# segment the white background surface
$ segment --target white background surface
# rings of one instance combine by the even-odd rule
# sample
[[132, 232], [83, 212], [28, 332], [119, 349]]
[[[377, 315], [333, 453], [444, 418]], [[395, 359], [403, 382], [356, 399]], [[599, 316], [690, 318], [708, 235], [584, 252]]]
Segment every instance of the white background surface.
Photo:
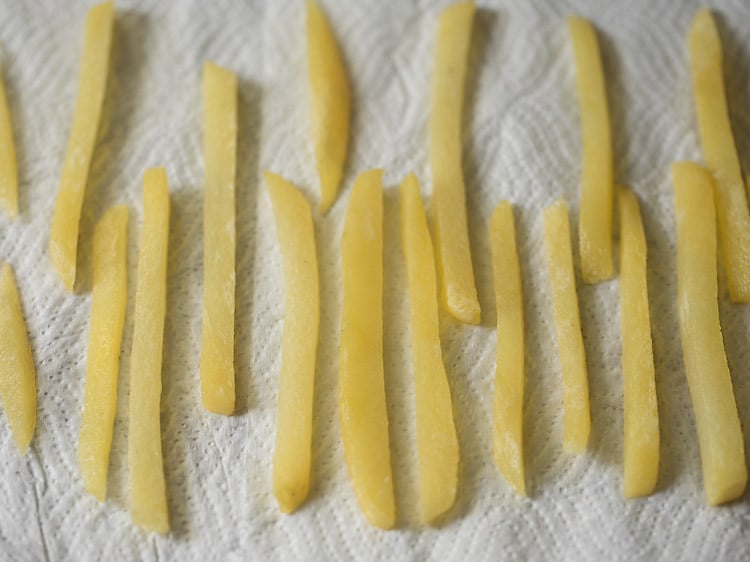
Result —
[[[312, 487], [309, 500], [293, 517], [280, 514], [271, 491], [271, 466], [283, 307], [281, 269], [270, 202], [258, 178], [266, 167], [287, 176], [316, 204], [318, 191], [309, 136], [303, 2], [118, 0], [110, 82], [84, 210], [78, 296], [67, 295], [46, 257], [47, 236], [72, 113], [86, 2], [1, 0], [0, 19], [3, 71], [15, 125], [21, 181], [21, 218], [14, 223], [0, 215], [0, 255], [16, 269], [38, 371], [38, 427], [28, 456], [21, 458], [14, 447], [4, 415], [0, 415], [0, 557], [4, 560], [290, 560], [294, 559], [457, 560], [741, 560], [750, 556], [750, 524], [747, 497], [729, 507], [710, 509], [704, 505], [698, 448], [678, 337], [672, 192], [667, 166], [675, 159], [700, 159], [684, 37], [697, 3], [640, 0], [627, 2], [501, 0], [481, 3], [476, 17], [467, 95], [464, 160], [473, 256], [483, 314], [482, 327], [463, 327], [443, 317], [443, 343], [461, 449], [460, 483], [456, 505], [437, 529], [416, 525], [416, 451], [403, 258], [399, 241], [397, 185], [408, 171], [416, 171], [428, 196], [427, 103], [437, 13], [444, 2], [323, 2], [345, 52], [354, 91], [354, 119], [349, 160], [340, 197], [328, 217], [316, 217], [323, 304], [316, 391]], [[617, 281], [579, 290], [589, 369], [593, 426], [589, 452], [576, 458], [561, 451], [561, 390], [542, 251], [540, 209], [563, 196], [575, 214], [580, 171], [578, 118], [572, 58], [563, 17], [570, 12], [589, 17], [598, 25], [609, 80], [617, 181], [632, 185], [641, 198], [650, 252], [649, 279], [662, 437], [660, 476], [656, 494], [647, 499], [622, 501], [622, 402]], [[130, 273], [135, 280], [142, 170], [155, 164], [167, 167], [172, 195], [168, 312], [166, 321], [162, 428], [172, 533], [165, 537], [149, 535], [132, 525], [127, 509], [126, 414], [133, 300], [128, 305], [108, 499], [103, 505], [84, 492], [76, 464], [88, 325], [92, 222], [111, 204], [124, 202], [131, 208]], [[356, 172], [375, 166], [385, 167], [385, 369], [399, 530], [384, 532], [368, 526], [359, 510], [344, 465], [336, 407], [341, 225], [349, 190]], [[230, 419], [207, 414], [200, 408], [198, 378], [202, 265], [202, 181], [200, 71], [205, 58], [227, 66], [241, 77], [238, 184], [237, 331], [238, 414]], [[491, 451], [491, 413], [495, 342], [487, 221], [495, 204], [504, 197], [516, 204], [527, 313], [526, 458], [530, 498], [517, 497], [494, 468]], [[750, 170], [750, 73], [750, 8], [740, 0], [716, 4], [725, 51], [728, 92], [741, 161]], [[741, 419], [750, 439], [749, 310], [729, 304], [721, 293], [721, 314]]]

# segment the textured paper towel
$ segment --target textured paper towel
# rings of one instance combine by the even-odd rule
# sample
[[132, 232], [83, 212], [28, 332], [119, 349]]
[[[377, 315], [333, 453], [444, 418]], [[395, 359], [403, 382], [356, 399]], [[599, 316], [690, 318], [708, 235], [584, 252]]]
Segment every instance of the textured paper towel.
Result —
[[[323, 305], [316, 392], [312, 487], [308, 503], [294, 516], [280, 515], [270, 489], [283, 307], [282, 278], [272, 210], [258, 174], [268, 167], [292, 180], [316, 203], [317, 183], [309, 139], [303, 2], [118, 1], [110, 84], [84, 212], [81, 253], [82, 295], [68, 296], [57, 280], [46, 256], [47, 237], [74, 101], [86, 2], [4, 0], [0, 5], [3, 71], [15, 124], [21, 179], [21, 219], [13, 224], [0, 215], [0, 255], [16, 268], [38, 370], [39, 412], [36, 436], [26, 458], [16, 453], [4, 415], [0, 415], [0, 557], [4, 560], [290, 560], [294, 559], [595, 560], [747, 559], [750, 555], [748, 498], [719, 510], [704, 506], [698, 447], [678, 339], [673, 211], [668, 166], [675, 159], [700, 159], [683, 37], [697, 2], [483, 1], [475, 20], [465, 125], [464, 163], [472, 247], [483, 314], [482, 327], [462, 327], [443, 317], [443, 345], [461, 448], [460, 486], [455, 507], [438, 529], [416, 525], [416, 451], [404, 271], [399, 238], [396, 186], [408, 171], [416, 171], [428, 196], [427, 105], [437, 15], [444, 2], [323, 2], [346, 54], [355, 93], [352, 144], [342, 194], [327, 218], [316, 217]], [[563, 17], [574, 12], [593, 19], [599, 30], [609, 81], [617, 180], [632, 185], [641, 198], [650, 250], [649, 279], [663, 446], [657, 494], [647, 499], [622, 501], [622, 402], [617, 281], [579, 289], [589, 367], [593, 425], [589, 452], [577, 458], [561, 453], [561, 392], [542, 248], [540, 209], [562, 195], [576, 209], [580, 170], [580, 138], [572, 59]], [[131, 286], [107, 504], [84, 493], [76, 463], [89, 314], [90, 246], [85, 242], [94, 221], [108, 205], [122, 201], [131, 207], [130, 272], [135, 279], [143, 169], [157, 164], [168, 167], [173, 206], [163, 380], [163, 445], [173, 533], [166, 537], [147, 535], [132, 524], [127, 510], [126, 413], [133, 302]], [[337, 348], [340, 307], [340, 234], [348, 192], [356, 172], [375, 166], [385, 167], [385, 366], [399, 530], [385, 532], [369, 527], [360, 513], [344, 465], [336, 407]], [[228, 418], [206, 414], [200, 407], [198, 379], [202, 261], [201, 62], [207, 58], [235, 70], [240, 78], [240, 125], [238, 184], [237, 337], [238, 415]], [[495, 340], [487, 219], [501, 197], [516, 204], [528, 323], [526, 429], [529, 500], [515, 495], [494, 468], [491, 451], [491, 414]], [[750, 69], [749, 8], [740, 0], [717, 4], [725, 47], [728, 94], [741, 159], [748, 170]], [[721, 312], [741, 419], [750, 428], [748, 307], [731, 306], [722, 292]]]

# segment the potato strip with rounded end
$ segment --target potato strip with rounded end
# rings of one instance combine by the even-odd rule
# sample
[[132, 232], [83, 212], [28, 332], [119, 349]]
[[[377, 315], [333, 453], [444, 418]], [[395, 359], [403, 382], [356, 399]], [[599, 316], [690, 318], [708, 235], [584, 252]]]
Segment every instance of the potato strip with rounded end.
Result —
[[14, 442], [23, 455], [26, 452], [32, 439], [36, 423], [36, 379], [35, 368], [19, 295], [12, 269], [7, 263], [3, 263], [0, 275], [0, 397], [11, 429]]
[[102, 502], [106, 496], [108, 467], [117, 399], [117, 385], [122, 336], [126, 310], [127, 294], [127, 238], [128, 208], [119, 204], [108, 210], [96, 225], [93, 246], [93, 283], [86, 377], [78, 454], [78, 459], [84, 485], [89, 492]]
[[494, 396], [494, 458], [500, 472], [519, 494], [526, 495], [524, 468], [523, 425], [524, 381], [524, 313], [520, 267], [516, 242], [515, 225], [512, 206], [506, 201], [502, 201], [494, 210], [489, 226], [497, 317], [497, 351]]
[[128, 458], [130, 485], [130, 508], [133, 521], [147, 530], [165, 533], [170, 529], [163, 467], [160, 417], [162, 356], [166, 307], [166, 293], [170, 206], [166, 172], [162, 167], [145, 171], [143, 186], [143, 218], [137, 274], [133, 339], [130, 367]]
[[3, 81], [0, 76], [0, 207], [12, 218], [16, 218], [18, 214], [18, 176], [15, 144], [13, 136], [12, 123]]
[[452, 401], [440, 345], [437, 284], [432, 243], [416, 177], [410, 173], [401, 185], [400, 191], [401, 213], [401, 235], [408, 276], [411, 334], [416, 406], [419, 504], [420, 521], [430, 523], [450, 508], [455, 500], [459, 459], [459, 450], [453, 416]]
[[339, 411], [345, 457], [353, 485], [364, 515], [371, 524], [384, 529], [390, 529], [395, 524], [395, 507], [391, 467], [383, 366], [383, 238], [382, 227], [383, 215], [382, 170], [370, 170], [360, 174], [355, 181], [349, 200], [342, 237], [342, 264], [343, 292], [339, 376]]
[[556, 333], [562, 373], [563, 401], [563, 448], [566, 453], [580, 453], [586, 448], [590, 431], [589, 393], [585, 350], [583, 342], [571, 246], [571, 240], [567, 205], [561, 200], [544, 210], [544, 234], [550, 287], [554, 311]]
[[699, 442], [706, 499], [709, 505], [716, 505], [730, 501], [742, 495], [747, 481], [744, 441], [736, 404], [720, 326], [718, 303], [716, 221], [712, 177], [703, 167], [690, 162], [681, 162], [672, 165], [672, 176], [674, 188], [677, 240], [678, 308], [685, 371], [692, 400]]
[[595, 30], [588, 21], [571, 15], [568, 19], [568, 28], [575, 55], [577, 92], [579, 105], [582, 139], [582, 174], [579, 219], [578, 226], [582, 280], [586, 283], [595, 283], [609, 279], [613, 274], [612, 243], [613, 186], [612, 144], [604, 74], [602, 68], [600, 52]]
[[310, 206], [300, 192], [279, 175], [267, 172], [264, 176], [273, 205], [281, 254], [284, 277], [285, 308], [278, 404], [276, 440], [273, 464], [273, 483], [274, 493], [282, 512], [289, 513], [293, 511], [307, 498], [310, 482], [314, 386], [320, 312], [319, 281], [314, 226]]
[[441, 280], [441, 299], [446, 310], [459, 321], [472, 324], [480, 323], [481, 312], [476, 290], [469, 241], [466, 208], [466, 199], [462, 168], [462, 119], [467, 63], [470, 45], [472, 25], [475, 8], [473, 2], [467, 1], [450, 6], [440, 13], [431, 90], [429, 156], [433, 185], [435, 238], [438, 270]]
[[351, 104], [350, 88], [342, 55], [330, 25], [323, 12], [314, 0], [307, 0], [307, 50], [310, 93], [310, 106], [314, 149], [321, 188], [320, 213], [326, 212], [335, 201], [345, 164], [349, 139]]
[[52, 221], [49, 244], [49, 256], [65, 287], [72, 292], [75, 285], [77, 253], [80, 217], [90, 165], [97, 136], [105, 92], [110, 55], [114, 14], [114, 6], [112, 0], [94, 6], [89, 10], [86, 20], [85, 39], [80, 71], [75, 111], [67, 147], [57, 199]]
[[697, 12], [691, 25], [688, 38], [693, 89], [697, 119], [703, 153], [706, 163], [714, 178], [716, 208], [728, 288], [731, 299], [736, 302], [750, 302], [750, 212], [737, 151], [735, 145], [730, 122], [723, 77], [722, 48], [717, 28], [708, 7]]
[[234, 333], [235, 323], [235, 187], [237, 132], [237, 79], [235, 74], [207, 61], [203, 71], [205, 186], [203, 229], [204, 239], [204, 275], [200, 369], [202, 403], [205, 409], [211, 412], [227, 415], [233, 414], [235, 404]]
[[622, 187], [618, 191], [620, 230], [620, 307], [622, 339], [622, 364], [624, 411], [624, 496], [630, 498], [651, 494], [655, 487], [658, 475], [660, 438], [658, 413], [647, 285], [647, 245], [637, 198], [629, 189]]

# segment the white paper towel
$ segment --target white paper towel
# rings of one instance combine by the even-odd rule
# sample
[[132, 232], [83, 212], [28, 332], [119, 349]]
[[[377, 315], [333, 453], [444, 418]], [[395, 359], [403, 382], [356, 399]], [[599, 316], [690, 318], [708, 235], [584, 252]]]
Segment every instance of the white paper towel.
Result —
[[[315, 204], [318, 192], [309, 133], [303, 2], [118, 0], [111, 77], [85, 205], [80, 263], [83, 289], [90, 285], [90, 236], [94, 220], [111, 204], [125, 202], [131, 208], [130, 273], [135, 280], [143, 169], [159, 164], [168, 168], [173, 204], [162, 398], [164, 458], [173, 532], [165, 537], [146, 534], [131, 523], [127, 507], [126, 466], [128, 373], [132, 328], [133, 286], [128, 306], [107, 504], [101, 504], [83, 490], [76, 461], [88, 330], [89, 294], [67, 295], [46, 258], [48, 233], [73, 107], [87, 1], [3, 1], [0, 5], [0, 34], [5, 79], [15, 126], [21, 181], [21, 219], [13, 223], [0, 214], [0, 256], [16, 268], [38, 371], [38, 427], [28, 456], [18, 456], [4, 416], [0, 414], [0, 557], [4, 560], [382, 560], [741, 560], [750, 557], [750, 516], [747, 499], [715, 510], [704, 505], [698, 446], [678, 337], [672, 190], [667, 168], [674, 159], [701, 159], [694, 118], [684, 36], [697, 3], [641, 0], [627, 2], [502, 0], [481, 2], [475, 21], [465, 123], [464, 164], [473, 255], [483, 313], [482, 327], [459, 326], [443, 315], [443, 345], [462, 453], [457, 504], [437, 529], [416, 525], [416, 451], [404, 267], [399, 238], [397, 185], [408, 171], [416, 172], [428, 196], [427, 137], [428, 98], [437, 14], [446, 1], [323, 2], [346, 56], [355, 96], [350, 156], [341, 196], [327, 217], [316, 217], [323, 308], [316, 391], [312, 488], [308, 502], [293, 517], [280, 514], [270, 489], [283, 306], [282, 275], [271, 207], [259, 174], [268, 167], [294, 181]], [[650, 252], [649, 282], [662, 437], [658, 493], [644, 500], [622, 500], [622, 398], [617, 281], [579, 289], [589, 369], [593, 421], [590, 450], [577, 458], [561, 452], [561, 390], [541, 236], [540, 210], [561, 195], [576, 209], [580, 172], [580, 141], [573, 62], [563, 17], [571, 12], [591, 18], [599, 29], [609, 84], [617, 181], [632, 185], [641, 198]], [[399, 529], [387, 533], [368, 526], [360, 512], [344, 465], [336, 406], [337, 349], [340, 308], [340, 234], [349, 189], [357, 172], [376, 166], [385, 167], [385, 369]], [[241, 87], [238, 187], [237, 333], [238, 415], [228, 418], [206, 414], [200, 406], [198, 379], [202, 258], [201, 62], [207, 58], [238, 72]], [[495, 204], [504, 197], [516, 204], [528, 328], [525, 433], [529, 499], [517, 497], [497, 472], [490, 451], [495, 338], [487, 221]], [[750, 8], [741, 0], [718, 2], [731, 114], [741, 160], [750, 170], [750, 72]], [[730, 305], [722, 293], [721, 314], [740, 415], [750, 438], [749, 319], [747, 307]]]

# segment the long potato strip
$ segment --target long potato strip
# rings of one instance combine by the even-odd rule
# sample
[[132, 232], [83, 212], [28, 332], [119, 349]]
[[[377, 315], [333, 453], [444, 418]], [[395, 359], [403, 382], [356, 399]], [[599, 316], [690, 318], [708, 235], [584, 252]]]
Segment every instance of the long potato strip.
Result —
[[235, 74], [211, 63], [205, 63], [203, 77], [205, 186], [203, 231], [204, 235], [204, 276], [200, 370], [202, 403], [208, 411], [228, 415], [233, 413], [235, 405], [234, 338], [235, 308], [235, 193], [237, 126], [237, 80]]
[[18, 178], [16, 154], [11, 118], [2, 77], [0, 77], [0, 207], [12, 218], [16, 218], [18, 214]]
[[97, 5], [89, 10], [86, 20], [85, 39], [80, 71], [75, 111], [67, 147], [58, 194], [50, 231], [49, 256], [65, 287], [71, 292], [75, 285], [79, 223], [86, 184], [98, 131], [100, 118], [105, 92], [110, 55], [114, 14], [114, 6], [112, 0]]
[[712, 176], [698, 164], [683, 162], [671, 166], [674, 188], [677, 235], [678, 310], [685, 371], [692, 400], [700, 447], [705, 493], [708, 504], [715, 505], [730, 501], [742, 495], [747, 481], [744, 442], [721, 332], [718, 304], [716, 222]]

